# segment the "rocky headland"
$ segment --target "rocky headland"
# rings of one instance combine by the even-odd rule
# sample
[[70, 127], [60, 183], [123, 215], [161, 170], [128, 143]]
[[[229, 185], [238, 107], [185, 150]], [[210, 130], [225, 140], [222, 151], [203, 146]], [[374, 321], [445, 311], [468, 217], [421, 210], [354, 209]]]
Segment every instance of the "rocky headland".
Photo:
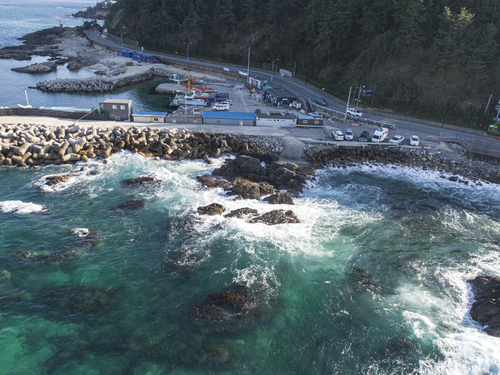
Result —
[[0, 49], [0, 59], [13, 59], [23, 61], [27, 61], [31, 60], [33, 55], [50, 57], [50, 60], [56, 63], [65, 63], [71, 61], [77, 62], [81, 66], [86, 66], [95, 64], [101, 60], [105, 55], [104, 53], [93, 49], [91, 51], [92, 43], [85, 38], [78, 35], [74, 28], [64, 27], [53, 27], [28, 34], [20, 38], [23, 44], [16, 46], [10, 46]]

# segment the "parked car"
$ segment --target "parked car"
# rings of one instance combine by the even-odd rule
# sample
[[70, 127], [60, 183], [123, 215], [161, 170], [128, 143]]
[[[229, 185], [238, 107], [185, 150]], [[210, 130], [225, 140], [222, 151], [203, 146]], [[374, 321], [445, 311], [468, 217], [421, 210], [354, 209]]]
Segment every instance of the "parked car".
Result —
[[212, 110], [215, 111], [228, 111], [230, 107], [231, 106], [227, 103], [220, 103], [220, 102], [218, 103], [212, 107]]
[[364, 114], [362, 113], [358, 110], [354, 108], [348, 108], [347, 113], [349, 115], [356, 117], [360, 117]]
[[339, 129], [335, 129], [333, 130], [332, 131], [332, 135], [335, 140], [342, 141], [344, 140], [344, 136], [343, 132]]
[[233, 105], [233, 101], [229, 99], [225, 100], [224, 100], [219, 103], [222, 104], [226, 103], [230, 105]]
[[358, 142], [368, 142], [370, 138], [370, 135], [368, 131], [363, 131], [358, 139]]
[[372, 137], [371, 141], [374, 142], [380, 143], [381, 142], [385, 139], [388, 133], [388, 129], [384, 128], [380, 127], [382, 128], [379, 128], [375, 131], [373, 136]]
[[346, 129], [345, 133], [344, 134], [345, 140], [352, 141], [354, 139], [354, 135], [352, 130], [350, 129]]
[[419, 146], [419, 137], [415, 135], [411, 135], [410, 138], [410, 145], [413, 146]]
[[322, 97], [318, 97], [315, 99], [315, 103], [322, 106], [326, 106], [328, 105], [327, 101], [323, 98]]
[[404, 137], [400, 135], [394, 135], [389, 141], [389, 143], [394, 144], [400, 145], [404, 140]]

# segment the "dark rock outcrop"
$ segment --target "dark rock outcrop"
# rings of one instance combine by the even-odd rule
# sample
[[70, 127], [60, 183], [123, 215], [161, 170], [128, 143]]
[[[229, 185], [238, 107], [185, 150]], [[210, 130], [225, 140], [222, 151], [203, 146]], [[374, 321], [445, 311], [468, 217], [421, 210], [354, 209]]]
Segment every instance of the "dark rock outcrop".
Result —
[[476, 301], [471, 305], [470, 314], [472, 319], [478, 322], [482, 325], [486, 327], [485, 330], [488, 334], [496, 337], [500, 337], [500, 276], [479, 276], [467, 282], [471, 285]]
[[284, 192], [279, 192], [263, 199], [265, 201], [266, 201], [271, 204], [281, 204], [294, 205], [293, 199], [292, 198], [288, 193]]
[[[228, 193], [228, 195], [237, 195], [241, 196], [245, 199], [255, 199], [259, 200], [263, 190], [265, 195], [267, 195], [266, 192], [269, 188], [260, 185], [264, 185], [266, 184], [259, 184], [251, 181], [247, 179], [237, 177], [232, 182], [233, 186]], [[272, 190], [273, 189], [270, 185], [266, 185], [270, 186]]]
[[232, 211], [224, 216], [224, 217], [229, 218], [235, 217], [238, 218], [242, 218], [243, 216], [252, 215], [254, 215], [252, 216], [258, 215], [258, 211], [256, 209], [246, 208], [241, 208]]
[[263, 223], [269, 225], [273, 225], [291, 223], [300, 223], [300, 221], [294, 212], [290, 210], [284, 211], [286, 210], [273, 210], [255, 218], [249, 220], [248, 223]]
[[65, 174], [67, 175], [54, 176], [50, 176], [46, 177], [47, 182], [46, 183], [47, 186], [52, 186], [57, 184], [66, 182], [69, 179], [73, 177], [77, 177], [79, 175], [77, 174]]
[[[227, 178], [235, 185], [234, 179], [239, 178], [243, 178], [255, 183], [259, 183], [266, 182], [272, 185], [276, 189], [287, 190], [293, 195], [297, 195], [301, 192], [305, 182], [311, 177], [309, 176], [315, 172], [311, 169], [302, 169], [297, 165], [293, 163], [283, 162], [274, 162], [269, 166], [266, 164], [262, 165], [262, 162], [258, 159], [243, 155], [235, 159], [229, 160], [222, 166], [211, 173], [215, 176], [219, 176]], [[237, 191], [233, 188], [234, 193], [237, 194]]]
[[213, 203], [207, 206], [198, 207], [197, 212], [201, 215], [220, 215], [227, 210], [225, 208], [223, 205], [217, 203]]
[[221, 179], [214, 179], [209, 177], [205, 175], [201, 176], [197, 176], [197, 181], [201, 183], [204, 186], [211, 188], [222, 188], [225, 190], [229, 190], [231, 189], [231, 185], [227, 180]]
[[45, 62], [43, 63], [36, 63], [25, 67], [13, 68], [11, 70], [16, 72], [32, 74], [42, 73], [46, 73], [51, 72], [57, 69], [57, 64], [53, 62]]
[[127, 187], [149, 186], [162, 182], [163, 181], [154, 177], [146, 176], [142, 176], [140, 177], [134, 178], [121, 181], [121, 185]]

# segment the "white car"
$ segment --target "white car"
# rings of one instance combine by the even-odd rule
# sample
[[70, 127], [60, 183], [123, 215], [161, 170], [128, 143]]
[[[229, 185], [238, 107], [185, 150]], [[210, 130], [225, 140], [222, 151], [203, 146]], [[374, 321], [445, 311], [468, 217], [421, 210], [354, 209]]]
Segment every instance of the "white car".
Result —
[[345, 134], [344, 133], [345, 140], [346, 140], [350, 141], [354, 139], [354, 135], [352, 130], [350, 129], [346, 129]]
[[231, 108], [230, 107], [229, 103], [224, 103], [220, 102], [218, 103], [212, 107], [212, 110], [215, 111], [227, 111]]
[[311, 112], [306, 114], [309, 116], [321, 118], [323, 117], [322, 114], [321, 114], [317, 112]]
[[375, 142], [379, 143], [383, 141], [386, 137], [388, 133], [388, 129], [384, 128], [380, 127], [382, 128], [379, 128], [375, 131], [373, 136], [372, 137], [371, 142]]
[[400, 145], [404, 140], [404, 137], [400, 135], [394, 135], [389, 141], [389, 143], [394, 144]]
[[355, 117], [360, 117], [364, 114], [362, 113], [358, 110], [354, 108], [348, 108], [347, 110], [347, 114]]
[[229, 99], [225, 100], [224, 100], [218, 103], [222, 104], [226, 103], [230, 105], [233, 105], [233, 101]]
[[415, 135], [411, 135], [410, 138], [410, 145], [413, 146], [419, 146], [419, 137]]
[[332, 131], [332, 135], [335, 140], [342, 141], [344, 140], [344, 135], [342, 131], [338, 129], [336, 129]]

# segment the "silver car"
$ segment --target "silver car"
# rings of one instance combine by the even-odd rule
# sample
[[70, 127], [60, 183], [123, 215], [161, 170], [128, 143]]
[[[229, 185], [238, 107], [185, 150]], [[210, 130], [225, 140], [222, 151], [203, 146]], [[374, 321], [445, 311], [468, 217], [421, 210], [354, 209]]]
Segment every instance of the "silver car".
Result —
[[350, 141], [353, 140], [354, 136], [353, 131], [350, 129], [346, 129], [344, 134], [345, 140], [346, 140]]

